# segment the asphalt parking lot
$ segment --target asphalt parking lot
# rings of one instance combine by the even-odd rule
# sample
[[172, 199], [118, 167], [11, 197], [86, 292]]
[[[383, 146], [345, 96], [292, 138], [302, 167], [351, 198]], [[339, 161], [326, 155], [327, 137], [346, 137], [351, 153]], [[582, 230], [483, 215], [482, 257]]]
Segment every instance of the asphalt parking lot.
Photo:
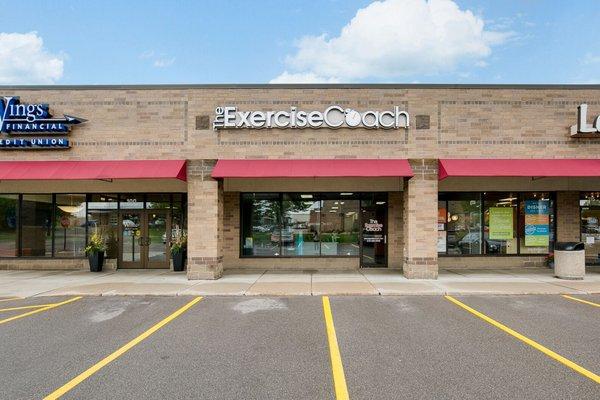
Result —
[[559, 295], [529, 296], [477, 296], [329, 297], [324, 299], [318, 296], [276, 298], [256, 297], [82, 297], [40, 297], [21, 299], [0, 299], [0, 350], [3, 360], [0, 373], [1, 398], [13, 399], [53, 398], [80, 399], [130, 398], [275, 399], [486, 399], [509, 398], [544, 399], [599, 399], [600, 390], [600, 295], [563, 297]]

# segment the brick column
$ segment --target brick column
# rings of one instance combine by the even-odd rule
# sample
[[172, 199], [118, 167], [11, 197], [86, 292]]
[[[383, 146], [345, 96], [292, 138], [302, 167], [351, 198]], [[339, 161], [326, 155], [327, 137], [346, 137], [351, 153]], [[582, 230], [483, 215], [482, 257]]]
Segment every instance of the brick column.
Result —
[[561, 191], [556, 193], [556, 218], [557, 240], [560, 241], [580, 241], [581, 239], [580, 231], [579, 198], [579, 191]]
[[405, 276], [410, 279], [438, 279], [437, 248], [438, 166], [437, 160], [423, 159], [408, 160], [415, 174], [411, 179], [405, 180], [404, 203], [404, 258], [403, 271]]
[[198, 279], [217, 279], [222, 276], [223, 266], [223, 184], [209, 177], [216, 160], [196, 160], [188, 162], [187, 172], [188, 188], [188, 223], [187, 277], [191, 280]]

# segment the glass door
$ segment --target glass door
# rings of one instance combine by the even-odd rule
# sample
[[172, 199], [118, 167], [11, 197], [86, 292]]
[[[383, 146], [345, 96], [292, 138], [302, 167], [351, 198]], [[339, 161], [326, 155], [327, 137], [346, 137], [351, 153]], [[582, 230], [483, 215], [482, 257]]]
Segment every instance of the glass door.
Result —
[[168, 211], [162, 210], [147, 210], [146, 215], [147, 225], [145, 243], [146, 255], [147, 261], [146, 268], [170, 268], [170, 255], [169, 248], [171, 237], [170, 216]]
[[387, 194], [375, 194], [370, 198], [361, 200], [361, 223], [362, 227], [361, 236], [361, 267], [387, 267]]
[[136, 210], [122, 213], [120, 218], [121, 226], [121, 261], [120, 268], [169, 268], [170, 265], [169, 248], [171, 238], [170, 213], [165, 210]]
[[121, 241], [122, 245], [120, 249], [121, 255], [121, 259], [120, 268], [144, 268], [143, 252], [144, 244], [144, 225], [143, 223], [144, 211], [128, 211], [120, 215], [121, 237]]

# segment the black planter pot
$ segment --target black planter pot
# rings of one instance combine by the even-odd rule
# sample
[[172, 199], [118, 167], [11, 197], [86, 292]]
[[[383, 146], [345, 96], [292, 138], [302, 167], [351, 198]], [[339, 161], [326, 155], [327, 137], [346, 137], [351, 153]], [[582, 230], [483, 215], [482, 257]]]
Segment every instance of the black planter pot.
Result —
[[173, 266], [173, 270], [176, 271], [184, 271], [185, 265], [186, 256], [186, 252], [184, 251], [179, 251], [177, 252], [173, 252], [172, 254]]
[[104, 261], [104, 256], [105, 256], [104, 252], [96, 252], [88, 254], [88, 258], [91, 272], [98, 272], [102, 271], [102, 269]]

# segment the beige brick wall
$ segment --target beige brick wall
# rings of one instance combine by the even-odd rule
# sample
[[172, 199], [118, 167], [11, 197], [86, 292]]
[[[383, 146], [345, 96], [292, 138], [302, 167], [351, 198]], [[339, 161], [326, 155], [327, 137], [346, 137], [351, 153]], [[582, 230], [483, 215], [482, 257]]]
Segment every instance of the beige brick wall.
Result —
[[545, 256], [516, 256], [494, 257], [485, 256], [479, 257], [459, 257], [454, 256], [450, 257], [439, 257], [438, 262], [439, 268], [462, 269], [490, 269], [509, 268], [532, 267], [541, 267], [545, 266]]
[[[400, 259], [404, 260], [405, 275], [413, 277], [434, 277], [437, 271], [436, 234], [435, 228], [437, 189], [434, 160], [441, 158], [597, 158], [600, 151], [600, 138], [570, 138], [569, 127], [576, 122], [577, 105], [586, 101], [590, 118], [600, 114], [600, 88], [467, 88], [370, 87], [358, 88], [285, 87], [273, 86], [250, 88], [217, 87], [149, 88], [134, 87], [86, 89], [50, 87], [42, 89], [0, 87], [4, 95], [20, 96], [22, 102], [48, 102], [54, 115], [69, 114], [85, 118], [89, 121], [76, 127], [69, 136], [73, 147], [68, 150], [2, 151], [2, 160], [188, 159], [190, 164], [190, 174], [187, 188], [178, 185], [180, 190], [189, 192], [189, 276], [198, 278], [203, 276], [218, 277], [223, 265], [252, 267], [269, 265], [275, 268], [311, 268], [325, 265], [329, 268], [357, 268], [358, 260], [333, 259], [279, 260], [257, 261], [234, 259], [238, 239], [231, 228], [223, 228], [223, 189], [207, 176], [212, 160], [232, 158], [403, 158], [415, 160], [416, 177], [408, 181], [403, 203], [402, 230], [389, 231], [389, 265], [398, 268]], [[241, 110], [280, 110], [295, 106], [304, 110], [322, 110], [332, 104], [363, 110], [387, 110], [397, 105], [408, 111], [413, 123], [409, 130], [323, 129], [279, 129], [213, 131], [211, 127], [196, 126], [197, 117], [208, 116], [211, 123], [216, 105], [236, 105]], [[543, 187], [547, 190], [599, 190], [600, 179], [564, 180], [553, 187], [553, 180], [521, 181], [518, 188]], [[87, 188], [94, 191], [115, 192], [131, 187], [144, 191], [170, 191], [165, 184], [151, 184], [143, 187], [115, 182], [68, 184], [75, 192]], [[559, 200], [557, 217], [559, 241], [562, 237], [576, 238], [573, 203], [562, 203], [568, 208], [562, 212]], [[2, 181], [0, 192], [6, 193], [44, 188], [44, 183], [11, 183]], [[416, 128], [415, 115], [429, 116], [430, 125]], [[391, 204], [390, 228], [399, 224]], [[488, 179], [484, 186], [493, 189], [497, 181]], [[443, 181], [441, 185], [452, 185], [452, 181]]]
[[437, 160], [425, 159], [414, 159], [409, 161], [413, 170], [414, 176], [405, 182], [404, 217], [404, 275], [408, 278], [436, 278], [438, 273], [437, 258], [437, 228], [438, 164]]
[[215, 181], [210, 176], [215, 160], [204, 160], [188, 163], [188, 234], [187, 273], [188, 279], [217, 279], [222, 275], [223, 265], [223, 197], [222, 182]]
[[559, 241], [580, 241], [581, 239], [580, 223], [579, 192], [577, 191], [560, 191], [556, 193], [557, 211], [556, 219], [557, 239]]

